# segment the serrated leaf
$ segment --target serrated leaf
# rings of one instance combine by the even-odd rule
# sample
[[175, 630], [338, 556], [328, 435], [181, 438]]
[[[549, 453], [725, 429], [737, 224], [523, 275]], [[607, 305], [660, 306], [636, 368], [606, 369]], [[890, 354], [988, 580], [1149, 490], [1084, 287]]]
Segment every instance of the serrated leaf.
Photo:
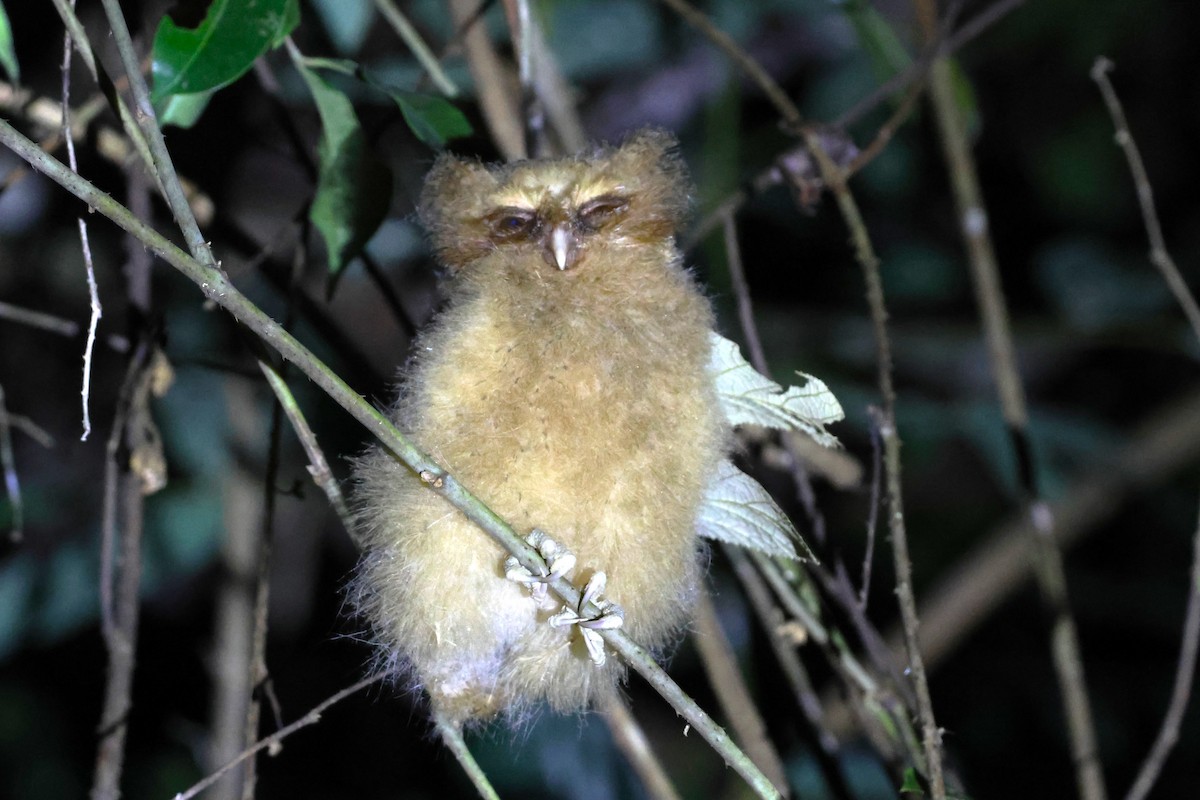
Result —
[[804, 373], [796, 373], [807, 381], [804, 385], [784, 388], [759, 373], [743, 358], [737, 345], [712, 331], [710, 338], [712, 349], [710, 365], [722, 409], [730, 425], [752, 424], [783, 430], [793, 430], [805, 433], [825, 447], [837, 446], [838, 440], [823, 427], [844, 418], [844, 413], [838, 401], [822, 381]]
[[[727, 459], [719, 463], [702, 502], [697, 522], [697, 532], [704, 537], [759, 551], [768, 555], [797, 559], [814, 557], [785, 514], [761, 485], [738, 469]], [[802, 552], [797, 553], [796, 544]]]
[[196, 28], [181, 28], [167, 15], [160, 23], [155, 35], [152, 54], [153, 100], [157, 102], [172, 94], [187, 94], [217, 89], [234, 81], [247, 71], [256, 59], [283, 41], [299, 22], [298, 0], [213, 0], [203, 21]]
[[19, 68], [16, 56], [10, 20], [7, 15], [4, 5], [0, 1], [0, 65], [5, 71], [11, 81], [15, 83], [20, 81]]
[[371, 152], [349, 99], [304, 64], [297, 62], [297, 66], [313, 97], [322, 123], [322, 134], [318, 149], [318, 184], [308, 218], [320, 232], [327, 246], [331, 276], [336, 277], [351, 259], [355, 258], [386, 217], [391, 198], [392, 175], [388, 165]]

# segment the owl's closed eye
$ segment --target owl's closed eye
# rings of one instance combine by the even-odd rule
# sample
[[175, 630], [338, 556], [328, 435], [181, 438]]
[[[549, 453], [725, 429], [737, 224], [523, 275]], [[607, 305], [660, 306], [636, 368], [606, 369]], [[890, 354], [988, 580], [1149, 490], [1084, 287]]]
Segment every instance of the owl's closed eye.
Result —
[[592, 251], [605, 246], [635, 246], [664, 241], [675, 232], [687, 208], [687, 183], [671, 136], [651, 130], [637, 135], [618, 149], [604, 148], [573, 159], [490, 166], [449, 156], [440, 158], [429, 175], [419, 210], [442, 262], [456, 272], [496, 249], [517, 247], [538, 255], [544, 263], [564, 272], [583, 265]]

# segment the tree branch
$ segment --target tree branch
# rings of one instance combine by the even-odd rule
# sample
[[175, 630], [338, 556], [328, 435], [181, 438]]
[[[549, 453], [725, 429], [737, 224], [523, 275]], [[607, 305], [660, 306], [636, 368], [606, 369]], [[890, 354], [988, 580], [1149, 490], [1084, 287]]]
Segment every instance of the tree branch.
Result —
[[[295, 338], [241, 294], [221, 271], [190, 257], [104, 193], [48, 155], [4, 121], [0, 119], [0, 141], [33, 166], [143, 242], [145, 246], [198, 285], [207, 299], [231, 312], [235, 318], [302, 371], [426, 483], [536, 574], [546, 574], [542, 557], [500, 517], [400, 433], [384, 414], [370, 405]], [[762, 797], [777, 797], [776, 789], [721, 728], [661, 669], [650, 654], [618, 629], [600, 632], [608, 644], [656, 689]], [[578, 607], [580, 591], [565, 578], [557, 578], [547, 584], [569, 606]], [[599, 614], [599, 610], [589, 605], [586, 610]]]

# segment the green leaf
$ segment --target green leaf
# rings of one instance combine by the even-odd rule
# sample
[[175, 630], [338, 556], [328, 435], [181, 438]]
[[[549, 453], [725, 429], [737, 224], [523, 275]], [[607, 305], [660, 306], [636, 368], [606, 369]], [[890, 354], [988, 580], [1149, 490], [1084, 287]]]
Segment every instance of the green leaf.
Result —
[[0, 67], [3, 67], [12, 82], [20, 82], [19, 66], [17, 61], [10, 22], [2, 2], [0, 2]]
[[902, 785], [899, 790], [902, 793], [913, 793], [923, 795], [924, 793], [916, 772], [911, 766], [905, 769]]
[[871, 5], [861, 0], [844, 0], [840, 4], [853, 27], [860, 42], [867, 53], [879, 77], [888, 77], [907, 68], [912, 62], [912, 58], [888, 21]]
[[185, 129], [193, 126], [207, 107], [215, 91], [204, 92], [187, 94], [171, 95], [166, 99], [159, 111], [159, 120], [162, 125], [172, 125]]
[[[718, 464], [717, 470], [706, 490], [697, 521], [697, 532], [704, 537], [759, 551], [773, 557], [800, 558], [813, 558], [812, 554], [788, 518], [762, 486], [739, 470], [727, 459]], [[795, 543], [799, 543], [804, 556], [797, 555]]]
[[154, 87], [151, 98], [156, 102], [169, 95], [202, 92], [220, 88], [234, 81], [247, 71], [258, 57], [281, 42], [299, 23], [299, 0], [213, 0], [203, 21], [195, 28], [181, 28], [169, 17], [163, 17], [154, 38], [152, 64]]
[[296, 65], [313, 95], [322, 124], [322, 134], [318, 149], [319, 161], [317, 190], [309, 212], [309, 219], [320, 232], [328, 250], [331, 275], [336, 277], [351, 259], [358, 255], [385, 218], [390, 204], [392, 184], [391, 170], [370, 149], [349, 99], [297, 59]]
[[796, 373], [807, 380], [804, 386], [785, 389], [759, 373], [744, 360], [736, 344], [713, 332], [710, 336], [712, 352], [709, 368], [714, 377], [719, 401], [730, 425], [752, 424], [783, 430], [794, 430], [806, 434], [823, 446], [830, 447], [838, 445], [837, 439], [824, 429], [824, 425], [844, 419], [844, 413], [838, 401], [824, 383], [811, 375]]
[[400, 90], [372, 81], [373, 85], [385, 92], [396, 102], [408, 126], [419, 140], [435, 149], [442, 149], [448, 140], [472, 135], [472, 125], [458, 108], [442, 97]]

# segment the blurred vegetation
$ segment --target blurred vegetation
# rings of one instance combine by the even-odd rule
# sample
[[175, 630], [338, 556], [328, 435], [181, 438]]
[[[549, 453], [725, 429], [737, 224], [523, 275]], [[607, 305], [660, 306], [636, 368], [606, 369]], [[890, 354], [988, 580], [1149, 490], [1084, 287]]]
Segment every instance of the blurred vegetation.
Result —
[[[1140, 429], [1200, 390], [1197, 344], [1146, 255], [1146, 239], [1127, 168], [1088, 69], [1106, 54], [1155, 190], [1169, 247], [1191, 286], [1200, 282], [1200, 201], [1196, 197], [1200, 7], [1168, 0], [1045, 0], [1016, 8], [955, 56], [1031, 409], [1034, 456], [1051, 502], [1102, 474], [1122, 486], [1065, 557], [1111, 794], [1130, 785], [1165, 709], [1177, 654], [1200, 473], [1200, 444], [1191, 430], [1164, 433], [1185, 451], [1149, 482], [1119, 484], [1140, 466], [1118, 458]], [[383, 404], [412, 333], [437, 308], [436, 278], [412, 208], [420, 184], [443, 130], [455, 151], [497, 159], [459, 47], [440, 60], [462, 97], [420, 105], [438, 92], [369, 0], [305, 1], [292, 37], [304, 56], [354, 60], [385, 92], [326, 67], [318, 79], [350, 98], [357, 124], [345, 132], [392, 177], [383, 225], [353, 232], [334, 286], [323, 248], [332, 241], [310, 209], [331, 144], [303, 79], [283, 48], [267, 50], [261, 66], [214, 93], [193, 127], [167, 129], [178, 171], [212, 200], [217, 213], [203, 231], [237, 286], [276, 319], [293, 318], [295, 334], [365, 396]], [[60, 336], [0, 316], [0, 384], [8, 414], [26, 417], [54, 438], [49, 448], [14, 428], [14, 460], [24, 503], [24, 539], [0, 544], [0, 798], [81, 797], [90, 785], [105, 670], [97, 603], [103, 457], [127, 357], [114, 345], [137, 335], [144, 320], [127, 306], [123, 269], [128, 245], [107, 221], [88, 218], [104, 314], [93, 368], [91, 440], [79, 442], [82, 336]], [[205, 775], [220, 551], [239, 486], [263, 494], [272, 400], [235, 325], [174, 271], [155, 265], [152, 297], [176, 383], [154, 407], [169, 470], [167, 488], [147, 499], [142, 611], [124, 787], [126, 798], [168, 798]], [[924, 104], [852, 185], [881, 258], [896, 363], [909, 537], [920, 600], [1018, 510], [1017, 472], [997, 402], [932, 116]], [[612, 140], [644, 124], [676, 130], [697, 183], [697, 220], [796, 145], [764, 98], [699, 34], [651, 0], [557, 0], [536, 4], [551, 54], [571, 87], [589, 139]], [[829, 537], [823, 552], [843, 556], [857, 581], [870, 505], [871, 447], [867, 406], [877, 402], [874, 343], [844, 224], [830, 201], [802, 214], [784, 187], [754, 194], [738, 214], [743, 258], [767, 357], [780, 382], [800, 369], [826, 380], [848, 413], [835, 432], [867, 472], [854, 488], [815, 484]], [[1025, 583], [930, 669], [931, 690], [949, 761], [976, 800], [1073, 796], [1073, 775], [1037, 591]], [[362, 675], [370, 655], [340, 595], [357, 550], [306, 474], [304, 454], [285, 430], [278, 475], [267, 665], [287, 722]], [[768, 70], [811, 121], [833, 121], [920, 51], [909, 4], [892, 0], [710, 0], [702, 8]], [[344, 701], [259, 763], [259, 797], [434, 797], [473, 791], [432, 737], [418, 698], [377, 690]], [[88, 297], [75, 220], [83, 208], [39, 175], [25, 175], [0, 193], [0, 302], [87, 324]], [[468, 739], [503, 797], [637, 798], [642, 791], [598, 719], [544, 717], [517, 734], [495, 729]], [[817, 764], [814, 741], [723, 557], [715, 551], [710, 575], [718, 611], [799, 798], [834, 797]], [[744, 787], [637, 678], [629, 686], [633, 706], [683, 797], [743, 797]], [[21, 86], [37, 99], [60, 97], [62, 28], [50, 3], [7, 2]], [[305, 381], [292, 384], [338, 477], [365, 444], [365, 432]], [[897, 797], [898, 786], [865, 739], [845, 731], [840, 767], [853, 798]], [[719, 232], [687, 254], [709, 287], [727, 335], [741, 336]], [[1192, 796], [1200, 730], [1193, 708], [1155, 797]], [[441, 0], [399, 4], [438, 54], [456, 32]], [[897, 621], [889, 555], [878, 543], [869, 617], [884, 632]], [[126, 196], [124, 171], [97, 153], [95, 131], [79, 145], [80, 172], [119, 198]], [[716, 706], [690, 641], [671, 658], [670, 673], [708, 710]], [[147, 48], [168, 5], [123, 3], [136, 39]], [[788, 474], [763, 467], [757, 475], [797, 520], [805, 519]], [[398, 320], [354, 250], [373, 231], [365, 248], [408, 319]], [[104, 61], [117, 73], [98, 6], [79, 8]], [[836, 683], [820, 657], [800, 648], [817, 684], [836, 703]], [[499, 52], [511, 56], [502, 10], [493, 3], [484, 19]], [[895, 106], [883, 104], [850, 128], [863, 146]], [[94, 92], [77, 59], [72, 92], [76, 106]], [[300, 240], [312, 250], [292, 290], [293, 251]], [[0, 497], [0, 532], [13, 525], [13, 503]], [[28, 105], [0, 112], [25, 130]], [[0, 175], [18, 168], [15, 156], [0, 148]], [[987, 9], [989, 2], [962, 2], [964, 19]], [[158, 229], [170, 230], [170, 214], [154, 206]], [[203, 4], [174, 18], [195, 25]]]

